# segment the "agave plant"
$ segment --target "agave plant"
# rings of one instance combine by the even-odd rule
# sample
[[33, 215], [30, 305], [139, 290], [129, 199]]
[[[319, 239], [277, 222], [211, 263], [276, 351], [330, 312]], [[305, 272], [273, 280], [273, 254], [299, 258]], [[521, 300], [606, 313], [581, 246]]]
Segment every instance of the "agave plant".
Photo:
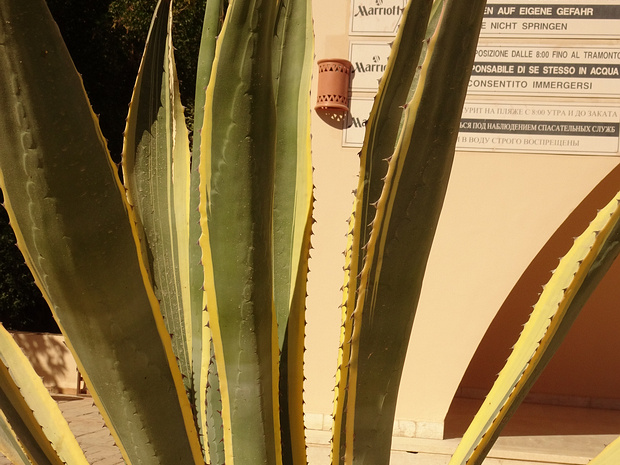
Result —
[[[121, 183], [78, 75], [43, 0], [1, 0], [0, 9], [0, 185], [19, 246], [62, 331], [90, 391], [127, 463], [196, 464], [306, 464], [303, 411], [304, 300], [312, 220], [312, 190], [310, 148], [310, 82], [313, 56], [310, 3], [302, 0], [207, 2], [197, 76], [195, 128], [191, 147], [179, 97], [172, 42], [170, 0], [158, 1], [126, 122]], [[367, 127], [348, 247], [332, 445], [332, 464], [388, 464], [397, 392], [426, 262], [447, 186], [457, 132], [485, 2], [481, 0], [409, 0]], [[618, 252], [618, 199], [614, 199], [570, 252], [546, 290], [520, 343], [452, 461], [480, 464], [504, 423], [547, 361], [589, 293]], [[87, 463], [61, 414], [8, 334], [0, 330], [0, 448], [15, 463]]]

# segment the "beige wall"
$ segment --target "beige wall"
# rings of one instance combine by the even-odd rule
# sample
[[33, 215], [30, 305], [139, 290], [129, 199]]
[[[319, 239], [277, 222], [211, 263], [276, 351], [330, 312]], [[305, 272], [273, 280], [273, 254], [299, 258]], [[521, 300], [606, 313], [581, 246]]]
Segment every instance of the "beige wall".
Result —
[[[304, 398], [310, 426], [321, 429], [325, 418], [325, 427], [329, 426], [328, 417], [332, 410], [333, 390], [337, 365], [337, 354], [341, 319], [339, 306], [342, 300], [341, 289], [344, 278], [343, 269], [347, 227], [347, 221], [351, 213], [353, 198], [352, 191], [356, 188], [359, 159], [356, 149], [345, 149], [341, 147], [342, 131], [324, 122], [313, 112], [312, 126], [313, 130], [312, 146], [314, 171], [315, 205], [312, 245], [308, 289], [305, 368], [307, 372]], [[317, 60], [324, 58], [346, 58], [348, 54], [348, 37], [342, 33], [348, 26], [348, 2], [314, 1], [315, 33], [315, 54]], [[316, 98], [316, 79], [313, 85], [313, 98]], [[314, 77], [318, 73], [315, 64]]]
[[44, 384], [51, 393], [76, 394], [78, 386], [78, 375], [76, 363], [65, 344], [63, 336], [57, 334], [12, 332], [13, 337], [32, 364], [36, 372], [42, 379]]

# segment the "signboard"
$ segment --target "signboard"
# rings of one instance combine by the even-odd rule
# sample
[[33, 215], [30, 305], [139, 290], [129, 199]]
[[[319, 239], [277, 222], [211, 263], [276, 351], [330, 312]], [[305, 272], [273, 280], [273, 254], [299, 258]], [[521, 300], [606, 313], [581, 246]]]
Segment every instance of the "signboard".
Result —
[[518, 2], [511, 0], [489, 0], [487, 4], [481, 30], [481, 37], [518, 37], [527, 36], [531, 37], [598, 38], [615, 38], [620, 37], [620, 2], [616, 0], [597, 0], [590, 2], [582, 0], [534, 0]]
[[[498, 102], [465, 102], [456, 149], [462, 151], [580, 154], [618, 155], [620, 136], [620, 107], [607, 105], [543, 104], [529, 104]], [[344, 132], [343, 146], [360, 147], [364, 141], [365, 123], [374, 100], [354, 98], [351, 102], [351, 124]]]
[[565, 104], [549, 105], [487, 102], [488, 103], [466, 103], [463, 111], [457, 145], [457, 150], [534, 152], [543, 153], [617, 155], [619, 147], [620, 119], [620, 107], [608, 106], [588, 106]]
[[[608, 47], [568, 47], [516, 45], [480, 45], [477, 50], [468, 90], [469, 94], [501, 95], [513, 95], [587, 97], [620, 97], [620, 48]], [[350, 59], [354, 69], [352, 84], [352, 91], [377, 91], [378, 83], [386, 67], [391, 48], [388, 42], [351, 42], [350, 47]]]
[[406, 4], [406, 0], [351, 0], [352, 11], [351, 12], [351, 35], [380, 35], [395, 36]]
[[[516, 2], [512, 0], [488, 0], [481, 28], [481, 37], [551, 37], [574, 38], [620, 38], [620, 0], [596, 0], [591, 3], [584, 0], [535, 0]], [[395, 36], [406, 2], [402, 0], [351, 0], [351, 35], [378, 35]]]
[[352, 82], [352, 91], [368, 91], [375, 92], [378, 88], [378, 83], [386, 68], [391, 48], [389, 43], [385, 42], [351, 42], [350, 47], [350, 59], [354, 70]]
[[[507, 96], [524, 97], [514, 102], [491, 100], [465, 103], [456, 150], [496, 152], [619, 155], [620, 131], [620, 104], [604, 102], [604, 98], [620, 98], [620, 49], [609, 39], [620, 39], [620, 0], [487, 0], [479, 44], [468, 90], [468, 96]], [[354, 68], [349, 124], [343, 135], [343, 146], [362, 146], [365, 132], [365, 123], [373, 103], [370, 94], [376, 92], [390, 53], [389, 42], [351, 41], [349, 56]], [[405, 0], [351, 0], [351, 35], [380, 36], [394, 36], [405, 5]], [[555, 97], [583, 98], [583, 104], [553, 101]], [[563, 40], [545, 43], [544, 38], [580, 40]], [[598, 103], [585, 100], [599, 97]], [[589, 39], [602, 39], [593, 44]]]
[[469, 94], [490, 94], [551, 95], [575, 97], [579, 96], [616, 97], [620, 96], [620, 48], [604, 47], [546, 47], [502, 45], [492, 46], [485, 45], [478, 47], [468, 90]]
[[343, 132], [343, 141], [342, 145], [346, 147], [361, 147], [363, 143], [365, 132], [365, 124], [372, 107], [374, 99], [372, 98], [357, 98], [355, 97], [350, 100], [350, 120], [348, 126]]

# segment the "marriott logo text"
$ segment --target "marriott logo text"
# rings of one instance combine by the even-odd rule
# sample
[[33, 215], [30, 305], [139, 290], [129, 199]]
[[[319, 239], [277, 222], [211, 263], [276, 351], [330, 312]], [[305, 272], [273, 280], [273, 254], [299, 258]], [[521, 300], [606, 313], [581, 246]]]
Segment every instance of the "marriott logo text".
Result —
[[405, 8], [397, 5], [390, 7], [376, 7], [361, 5], [359, 5], [355, 16], [390, 16], [394, 15], [401, 16]]
[[367, 64], [360, 62], [355, 62], [355, 71], [358, 72], [362, 73], [369, 72], [384, 72], [387, 66], [386, 64], [373, 64], [367, 63]]

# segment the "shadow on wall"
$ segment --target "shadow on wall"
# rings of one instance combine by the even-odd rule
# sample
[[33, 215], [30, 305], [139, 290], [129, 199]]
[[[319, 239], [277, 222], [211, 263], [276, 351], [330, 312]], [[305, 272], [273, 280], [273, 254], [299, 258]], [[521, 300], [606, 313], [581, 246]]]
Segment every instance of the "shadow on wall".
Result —
[[80, 389], [78, 373], [76, 364], [71, 354], [67, 348], [61, 335], [44, 333], [12, 332], [13, 336], [17, 343], [30, 361], [38, 375], [42, 377], [44, 385], [52, 394], [79, 394]]
[[[549, 433], [570, 430], [574, 435], [576, 430], [583, 434], [620, 433], [620, 354], [620, 339], [617, 332], [620, 327], [620, 314], [617, 310], [617, 303], [620, 298], [620, 260], [616, 260], [581, 312], [563, 343], [524, 401], [514, 417], [524, 416], [531, 405], [562, 406], [569, 412], [573, 408], [573, 420], [567, 418], [555, 422]], [[476, 409], [462, 407], [476, 401], [479, 403], [491, 387], [518, 337], [540, 292], [540, 286], [550, 278], [550, 271], [557, 266], [558, 258], [565, 254], [577, 236], [586, 228], [598, 209], [603, 207], [617, 192], [620, 181], [620, 165], [601, 181], [562, 224], [530, 264], [514, 287], [489, 327], [467, 369], [445, 421], [447, 434], [462, 434], [462, 426], [472, 420]], [[597, 417], [597, 422], [579, 421], [583, 415], [608, 415], [604, 421]], [[549, 426], [549, 422], [530, 421], [530, 430], [535, 431]], [[509, 422], [506, 433], [510, 430]]]

